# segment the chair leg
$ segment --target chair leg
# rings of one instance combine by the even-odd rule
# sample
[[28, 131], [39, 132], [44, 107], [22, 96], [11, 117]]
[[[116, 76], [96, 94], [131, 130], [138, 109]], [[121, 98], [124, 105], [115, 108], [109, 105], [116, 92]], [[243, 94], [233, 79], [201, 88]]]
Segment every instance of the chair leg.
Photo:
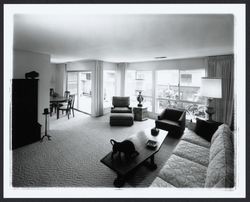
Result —
[[74, 109], [72, 108], [73, 118], [74, 116]]
[[70, 113], [68, 112], [71, 112], [67, 110], [66, 112], [68, 116], [68, 120], [69, 119], [69, 115]]

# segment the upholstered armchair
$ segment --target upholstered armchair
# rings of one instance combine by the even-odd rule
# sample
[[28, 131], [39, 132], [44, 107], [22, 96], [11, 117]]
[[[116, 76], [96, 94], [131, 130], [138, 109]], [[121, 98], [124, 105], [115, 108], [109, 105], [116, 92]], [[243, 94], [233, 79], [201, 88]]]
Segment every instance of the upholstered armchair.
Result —
[[185, 128], [186, 111], [184, 110], [168, 108], [167, 108], [162, 111], [162, 112], [158, 117], [158, 118], [155, 122], [156, 129], [157, 128], [162, 129], [168, 131], [172, 134], [177, 136], [181, 136], [182, 135]]
[[111, 113], [132, 113], [132, 107], [129, 107], [130, 103], [130, 97], [122, 97], [114, 96], [112, 100], [112, 103], [113, 107], [111, 107]]

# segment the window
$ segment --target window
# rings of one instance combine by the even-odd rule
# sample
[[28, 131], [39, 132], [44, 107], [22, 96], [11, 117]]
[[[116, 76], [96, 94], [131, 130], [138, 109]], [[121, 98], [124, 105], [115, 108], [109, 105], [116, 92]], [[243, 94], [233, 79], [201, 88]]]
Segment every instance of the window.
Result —
[[205, 100], [199, 95], [201, 83], [201, 77], [205, 76], [205, 69], [196, 69], [194, 70], [160, 70], [156, 71], [156, 112], [160, 113], [164, 109], [167, 107], [180, 108], [187, 109], [188, 113], [187, 115], [194, 115], [205, 116], [204, 107]]
[[144, 99], [142, 104], [144, 105], [142, 106], [148, 107], [148, 111], [152, 111], [152, 91], [153, 87], [152, 80], [152, 71], [144, 71], [129, 70], [127, 71], [126, 72], [125, 96], [130, 96], [130, 100], [131, 106], [135, 107], [138, 103], [137, 98], [137, 96], [140, 90], [143, 93], [141, 93]]
[[103, 95], [104, 99], [103, 106], [105, 108], [111, 107], [112, 105], [112, 98], [115, 94], [115, 75], [116, 77], [115, 72], [114, 70], [104, 70], [103, 75], [103, 84], [104, 82]]

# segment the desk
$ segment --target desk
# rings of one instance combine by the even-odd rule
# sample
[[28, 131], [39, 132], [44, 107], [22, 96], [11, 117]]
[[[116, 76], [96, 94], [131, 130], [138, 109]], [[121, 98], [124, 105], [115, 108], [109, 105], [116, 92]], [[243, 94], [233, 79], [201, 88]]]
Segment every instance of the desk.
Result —
[[52, 97], [51, 95], [50, 99], [50, 103], [55, 104], [57, 111], [56, 109], [57, 113], [57, 120], [59, 117], [59, 112], [58, 114], [59, 111], [58, 110], [59, 104], [63, 102], [67, 102], [67, 98], [65, 97]]

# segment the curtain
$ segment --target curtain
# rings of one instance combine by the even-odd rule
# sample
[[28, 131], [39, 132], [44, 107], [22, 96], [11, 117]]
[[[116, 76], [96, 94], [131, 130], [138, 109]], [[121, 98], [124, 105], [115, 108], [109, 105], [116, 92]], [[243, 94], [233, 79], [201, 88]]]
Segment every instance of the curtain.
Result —
[[96, 61], [95, 67], [94, 70], [94, 75], [93, 80], [94, 78], [93, 99], [93, 115], [95, 116], [99, 116], [103, 115], [103, 62], [101, 61]]
[[212, 103], [212, 105], [215, 109], [215, 113], [212, 118], [216, 121], [222, 122], [227, 124], [231, 127], [233, 122], [234, 104], [234, 56], [232, 55], [226, 55], [224, 56], [215, 56], [207, 57], [206, 59], [207, 63], [206, 68], [206, 76], [209, 77], [218, 77], [222, 79], [222, 98], [220, 99], [214, 99]]

